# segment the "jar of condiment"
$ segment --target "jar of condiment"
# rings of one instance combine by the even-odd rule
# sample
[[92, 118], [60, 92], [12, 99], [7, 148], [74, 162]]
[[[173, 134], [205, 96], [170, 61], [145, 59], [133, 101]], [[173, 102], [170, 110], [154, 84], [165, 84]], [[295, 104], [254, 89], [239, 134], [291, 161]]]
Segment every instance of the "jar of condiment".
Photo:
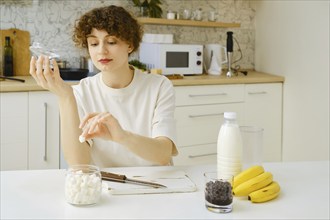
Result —
[[62, 60], [58, 60], [57, 63], [58, 67], [61, 69], [65, 69], [67, 64], [67, 61]]
[[67, 171], [65, 182], [65, 197], [67, 202], [74, 205], [87, 205], [96, 204], [100, 200], [102, 189], [102, 180], [100, 171], [97, 166], [89, 165], [75, 165], [70, 167]]
[[167, 12], [167, 19], [175, 19], [176, 15], [176, 13], [170, 10]]

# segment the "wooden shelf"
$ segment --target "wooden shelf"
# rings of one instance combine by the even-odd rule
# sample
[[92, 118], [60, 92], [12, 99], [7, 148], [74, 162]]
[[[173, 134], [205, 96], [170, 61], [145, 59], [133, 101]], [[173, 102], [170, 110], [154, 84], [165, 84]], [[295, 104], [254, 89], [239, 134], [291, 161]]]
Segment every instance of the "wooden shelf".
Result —
[[205, 21], [185, 20], [173, 20], [169, 19], [153, 18], [149, 18], [141, 17], [137, 19], [139, 20], [138, 21], [143, 24], [162, 25], [184, 26], [206, 27], [214, 27], [227, 28], [231, 28], [240, 27], [240, 24], [238, 23], [231, 23], [215, 22]]

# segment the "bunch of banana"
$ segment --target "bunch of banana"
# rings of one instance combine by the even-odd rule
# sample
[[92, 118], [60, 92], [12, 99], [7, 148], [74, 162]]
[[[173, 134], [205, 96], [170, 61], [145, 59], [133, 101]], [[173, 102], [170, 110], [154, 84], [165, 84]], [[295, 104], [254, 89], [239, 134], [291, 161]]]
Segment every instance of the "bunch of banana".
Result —
[[254, 165], [243, 171], [234, 177], [233, 192], [234, 196], [248, 196], [249, 200], [256, 203], [265, 202], [271, 200], [275, 198], [279, 195], [280, 191], [280, 187], [278, 183], [273, 180], [273, 176], [271, 172], [266, 172], [262, 166], [258, 165]]
[[258, 165], [254, 165], [236, 175], [234, 178], [233, 188], [235, 188], [242, 183], [247, 181], [248, 180], [253, 178], [263, 173], [264, 173], [264, 168], [262, 166]]
[[253, 202], [258, 203], [265, 202], [271, 200], [275, 198], [279, 195], [280, 191], [280, 187], [278, 183], [275, 181], [274, 180], [271, 184], [261, 189], [257, 190], [253, 192], [248, 195], [248, 199]]

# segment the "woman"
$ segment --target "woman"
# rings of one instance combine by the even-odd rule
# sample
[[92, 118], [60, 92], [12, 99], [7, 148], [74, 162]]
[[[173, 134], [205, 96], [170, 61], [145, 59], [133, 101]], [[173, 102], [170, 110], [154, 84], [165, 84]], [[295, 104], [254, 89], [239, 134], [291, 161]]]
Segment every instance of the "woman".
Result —
[[[166, 77], [159, 75], [142, 73], [128, 64], [128, 58], [130, 54], [138, 49], [143, 33], [141, 26], [124, 8], [113, 5], [94, 9], [86, 13], [76, 22], [73, 38], [76, 45], [87, 49], [94, 64], [101, 72], [94, 76], [82, 79], [79, 84], [71, 87], [61, 79], [58, 66], [55, 60], [49, 60], [46, 56], [41, 56], [37, 59], [32, 57], [30, 65], [30, 73], [39, 85], [55, 94], [58, 98], [61, 120], [61, 142], [64, 156], [69, 165], [78, 164], [94, 164], [101, 167], [165, 165], [171, 164], [171, 157], [178, 153], [175, 145], [174, 96], [173, 84]], [[50, 68], [50, 61], [53, 65], [53, 69]]]

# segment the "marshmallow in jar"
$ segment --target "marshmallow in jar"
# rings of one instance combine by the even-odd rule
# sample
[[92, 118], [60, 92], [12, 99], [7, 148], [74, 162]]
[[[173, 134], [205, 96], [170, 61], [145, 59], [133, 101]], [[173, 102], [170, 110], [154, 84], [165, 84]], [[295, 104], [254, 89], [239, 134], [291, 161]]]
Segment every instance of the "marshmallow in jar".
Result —
[[100, 171], [97, 166], [89, 165], [74, 165], [69, 168], [66, 175], [65, 186], [65, 197], [68, 203], [75, 205], [89, 205], [97, 203], [100, 199], [102, 190], [102, 183]]

